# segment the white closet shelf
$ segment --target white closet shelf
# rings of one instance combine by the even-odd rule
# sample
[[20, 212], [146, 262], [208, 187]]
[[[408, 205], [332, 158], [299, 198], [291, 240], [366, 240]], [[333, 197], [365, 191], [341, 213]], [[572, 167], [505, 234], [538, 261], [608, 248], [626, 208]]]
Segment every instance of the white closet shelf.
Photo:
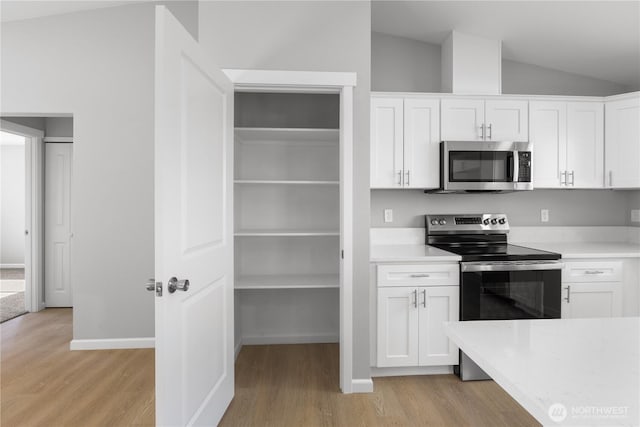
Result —
[[286, 185], [338, 185], [340, 181], [320, 180], [246, 180], [235, 180], [234, 183], [237, 184], [263, 184]]
[[234, 235], [238, 237], [249, 237], [254, 236], [259, 237], [274, 236], [339, 236], [339, 230], [324, 230], [304, 229], [300, 230], [282, 229], [246, 229], [242, 230], [236, 230]]
[[296, 289], [339, 288], [339, 274], [333, 274], [311, 275], [306, 274], [304, 275], [237, 275], [235, 281], [235, 289]]
[[243, 142], [277, 141], [282, 142], [324, 142], [339, 143], [339, 129], [305, 128], [256, 128], [239, 127], [235, 129], [235, 135]]

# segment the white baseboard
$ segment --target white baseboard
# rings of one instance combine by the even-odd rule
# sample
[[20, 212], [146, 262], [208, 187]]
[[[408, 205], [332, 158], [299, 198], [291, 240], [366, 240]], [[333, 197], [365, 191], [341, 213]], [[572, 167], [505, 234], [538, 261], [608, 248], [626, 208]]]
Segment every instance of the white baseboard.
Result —
[[242, 348], [243, 344], [243, 342], [242, 338], [241, 338], [235, 347], [234, 354], [234, 360], [237, 360], [239, 353]]
[[20, 268], [24, 269], [25, 268], [25, 264], [18, 264], [7, 263], [3, 264], [0, 264], [0, 268]]
[[142, 338], [133, 338], [111, 339], [75, 339], [70, 342], [70, 350], [96, 350], [119, 349], [132, 349], [155, 348], [155, 338], [151, 337], [146, 337]]
[[403, 376], [426, 375], [430, 375], [453, 374], [453, 366], [427, 366], [425, 367], [382, 367], [384, 368], [374, 367], [371, 368], [371, 376], [374, 377]]
[[369, 393], [373, 392], [373, 383], [372, 379], [352, 379], [352, 393]]
[[241, 340], [242, 345], [263, 345], [286, 344], [299, 344], [322, 343], [339, 343], [339, 336], [335, 334], [315, 334], [313, 335], [281, 335], [259, 336], [243, 336]]

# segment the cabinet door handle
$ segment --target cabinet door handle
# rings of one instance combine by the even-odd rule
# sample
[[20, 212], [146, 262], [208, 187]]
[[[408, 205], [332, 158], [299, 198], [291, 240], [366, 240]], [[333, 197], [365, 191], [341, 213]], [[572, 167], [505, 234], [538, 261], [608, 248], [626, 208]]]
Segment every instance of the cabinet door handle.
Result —
[[566, 171], [562, 171], [560, 174], [560, 184], [562, 185], [566, 185], [567, 183], [567, 173]]
[[485, 138], [485, 125], [484, 123], [480, 125], [481, 133], [481, 140], [484, 140]]
[[417, 308], [418, 306], [418, 302], [417, 289], [414, 289], [413, 293], [414, 297], [414, 308]]
[[570, 185], [573, 186], [574, 186], [574, 172], [573, 170], [568, 174], [571, 176], [571, 180]]
[[565, 288], [567, 291], [567, 295], [565, 299], [566, 302], [569, 303], [570, 303], [570, 285], [566, 286]]
[[609, 186], [611, 187], [613, 186], [612, 181], [612, 176], [613, 172], [611, 169], [609, 172]]
[[406, 178], [406, 186], [409, 186], [410, 184], [410, 170], [408, 170], [405, 172]]
[[399, 170], [397, 173], [398, 177], [398, 181], [397, 184], [398, 186], [402, 186], [402, 170]]
[[488, 127], [488, 139], [491, 140], [492, 138], [492, 124], [489, 124]]
[[423, 289], [422, 293], [423, 295], [423, 307], [426, 308], [426, 289]]

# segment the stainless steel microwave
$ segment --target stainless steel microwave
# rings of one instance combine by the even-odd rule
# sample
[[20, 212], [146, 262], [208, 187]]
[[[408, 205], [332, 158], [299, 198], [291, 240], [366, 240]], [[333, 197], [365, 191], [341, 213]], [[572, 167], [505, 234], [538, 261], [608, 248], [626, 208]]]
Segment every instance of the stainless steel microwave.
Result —
[[533, 189], [532, 179], [532, 144], [527, 142], [494, 142], [460, 141], [442, 141], [440, 147], [440, 188], [438, 192], [507, 192]]

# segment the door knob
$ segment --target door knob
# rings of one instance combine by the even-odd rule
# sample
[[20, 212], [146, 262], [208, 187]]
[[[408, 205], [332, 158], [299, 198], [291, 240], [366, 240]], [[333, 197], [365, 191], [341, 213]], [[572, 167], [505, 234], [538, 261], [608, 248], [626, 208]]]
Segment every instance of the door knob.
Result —
[[179, 280], [175, 277], [173, 277], [169, 280], [168, 285], [168, 289], [170, 293], [173, 293], [177, 291], [175, 290], [188, 291], [190, 284], [188, 279], [183, 280]]

